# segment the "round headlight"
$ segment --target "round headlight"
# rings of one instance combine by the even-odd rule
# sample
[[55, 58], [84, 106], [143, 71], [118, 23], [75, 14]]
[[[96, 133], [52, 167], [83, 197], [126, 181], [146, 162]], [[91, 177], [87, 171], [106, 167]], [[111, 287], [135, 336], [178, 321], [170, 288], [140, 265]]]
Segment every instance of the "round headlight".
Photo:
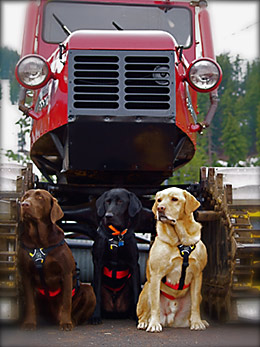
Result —
[[15, 74], [16, 72], [16, 77], [19, 83], [23, 86], [28, 89], [37, 89], [43, 87], [49, 80], [51, 76], [51, 72], [50, 67], [47, 61], [43, 57], [36, 55], [29, 55], [22, 58], [17, 64]]
[[188, 69], [186, 74], [186, 78], [189, 84], [196, 90], [200, 92], [209, 92], [217, 88], [221, 82], [222, 76], [222, 72], [220, 67], [214, 60], [207, 58], [201, 58], [191, 63]]

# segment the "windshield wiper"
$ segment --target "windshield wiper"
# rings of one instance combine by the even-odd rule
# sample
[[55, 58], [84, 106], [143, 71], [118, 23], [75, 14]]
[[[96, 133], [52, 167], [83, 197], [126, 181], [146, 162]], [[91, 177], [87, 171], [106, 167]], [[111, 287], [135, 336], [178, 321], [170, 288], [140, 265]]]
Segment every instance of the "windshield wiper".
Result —
[[53, 16], [58, 23], [61, 27], [66, 35], [68, 36], [72, 33], [71, 32], [61, 21], [54, 13]]

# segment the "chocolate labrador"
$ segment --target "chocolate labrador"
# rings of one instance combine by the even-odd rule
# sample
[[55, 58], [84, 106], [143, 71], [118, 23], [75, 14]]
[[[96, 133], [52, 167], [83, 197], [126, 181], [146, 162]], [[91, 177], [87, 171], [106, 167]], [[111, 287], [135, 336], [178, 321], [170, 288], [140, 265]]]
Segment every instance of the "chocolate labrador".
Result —
[[116, 318], [131, 315], [135, 318], [136, 305], [140, 291], [140, 271], [138, 261], [139, 255], [134, 232], [138, 221], [138, 216], [142, 208], [142, 204], [135, 194], [124, 189], [113, 189], [106, 192], [96, 200], [97, 215], [101, 219], [94, 242], [93, 249], [94, 275], [94, 280], [93, 285], [97, 300], [96, 308], [92, 318], [92, 324], [101, 324], [101, 315], [107, 317], [107, 316]]
[[48, 315], [48, 319], [52, 319], [59, 324], [61, 330], [70, 330], [76, 325], [82, 323], [90, 318], [94, 310], [96, 302], [95, 295], [93, 289], [90, 285], [80, 283], [77, 274], [76, 265], [72, 253], [64, 239], [64, 231], [56, 225], [56, 221], [63, 217], [63, 213], [57, 201], [49, 192], [40, 189], [32, 190], [26, 192], [21, 201], [21, 214], [22, 228], [20, 238], [20, 244], [18, 257], [20, 273], [25, 295], [25, 317], [23, 323], [23, 328], [29, 330], [34, 330], [36, 327], [36, 322], [37, 310], [44, 310]]

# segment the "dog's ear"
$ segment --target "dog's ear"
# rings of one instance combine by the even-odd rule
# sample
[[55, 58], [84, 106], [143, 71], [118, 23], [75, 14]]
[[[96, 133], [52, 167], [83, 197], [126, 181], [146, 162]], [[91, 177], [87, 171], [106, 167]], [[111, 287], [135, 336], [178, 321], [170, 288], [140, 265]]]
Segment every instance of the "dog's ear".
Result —
[[152, 211], [156, 219], [157, 211], [157, 204], [158, 206], [157, 201], [155, 197], [155, 201], [152, 207]]
[[185, 213], [188, 215], [195, 211], [200, 205], [200, 203], [193, 195], [186, 191], [184, 191], [185, 199]]
[[128, 212], [130, 217], [134, 217], [136, 214], [140, 212], [142, 208], [142, 204], [138, 197], [134, 194], [131, 192], [129, 192], [129, 199], [130, 199], [128, 208]]
[[52, 206], [50, 214], [50, 218], [52, 223], [54, 224], [60, 219], [64, 216], [64, 214], [59, 204], [58, 203], [57, 199], [53, 197], [52, 200]]
[[105, 213], [105, 208], [104, 203], [106, 196], [106, 192], [102, 194], [96, 201], [97, 214], [99, 217], [103, 217]]

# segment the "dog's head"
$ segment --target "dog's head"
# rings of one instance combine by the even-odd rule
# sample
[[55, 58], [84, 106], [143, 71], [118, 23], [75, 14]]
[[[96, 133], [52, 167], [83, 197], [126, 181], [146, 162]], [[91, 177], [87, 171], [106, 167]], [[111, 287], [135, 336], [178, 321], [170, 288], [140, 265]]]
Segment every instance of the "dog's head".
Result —
[[62, 218], [64, 214], [56, 199], [48, 191], [41, 189], [32, 189], [27, 191], [24, 195], [21, 200], [21, 215], [22, 221], [27, 220], [42, 221], [46, 221], [50, 219], [53, 224], [58, 220]]
[[119, 229], [127, 228], [129, 221], [137, 215], [142, 209], [142, 205], [140, 201], [135, 194], [125, 189], [117, 188], [108, 191], [104, 193], [98, 198], [96, 202], [97, 212], [98, 217], [102, 218], [105, 226], [113, 225], [115, 227]]
[[174, 188], [168, 188], [164, 190], [157, 192], [152, 210], [157, 220], [163, 223], [168, 223], [174, 225], [178, 221], [193, 213], [200, 205], [199, 201], [192, 195], [188, 192], [184, 190], [178, 188], [172, 187]]

